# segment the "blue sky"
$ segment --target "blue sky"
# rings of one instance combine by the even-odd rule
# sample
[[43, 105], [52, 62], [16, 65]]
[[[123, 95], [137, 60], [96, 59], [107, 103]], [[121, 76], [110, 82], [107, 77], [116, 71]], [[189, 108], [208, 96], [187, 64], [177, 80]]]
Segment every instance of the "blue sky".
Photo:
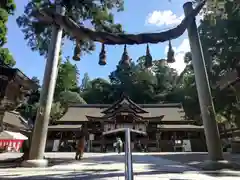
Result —
[[[170, 28], [178, 24], [183, 16], [182, 4], [187, 0], [172, 0], [172, 3], [167, 0], [151, 0], [147, 1], [131, 0], [125, 0], [125, 11], [115, 14], [115, 21], [122, 24], [124, 30], [130, 33], [151, 32], [159, 32]], [[26, 0], [16, 0], [17, 8], [15, 15], [9, 18], [8, 27], [8, 42], [6, 45], [12, 53], [17, 63], [16, 66], [24, 72], [28, 77], [37, 76], [41, 81], [43, 77], [46, 60], [36, 52], [32, 52], [24, 39], [23, 34], [16, 23], [16, 19], [19, 15], [23, 14], [24, 8], [28, 1]], [[107, 54], [107, 66], [98, 66], [100, 47], [98, 43], [96, 50], [90, 55], [84, 55], [80, 62], [73, 62], [77, 64], [80, 72], [80, 78], [82, 78], [84, 73], [87, 72], [91, 79], [98, 77], [106, 78], [112, 70], [114, 70], [121, 57], [123, 50], [123, 46], [106, 46]], [[189, 45], [186, 33], [184, 35], [176, 40], [172, 41], [172, 43], [175, 48], [177, 62], [171, 65], [172, 67], [176, 68], [179, 72], [184, 68], [183, 59], [182, 59], [185, 52], [189, 51]], [[154, 59], [166, 58], [165, 52], [167, 42], [162, 44], [150, 45], [150, 50]], [[132, 46], [128, 46], [128, 50], [130, 57], [134, 60], [145, 54], [146, 49], [146, 45], [136, 45]], [[63, 55], [72, 57], [73, 53], [73, 42], [66, 42], [63, 48]]]

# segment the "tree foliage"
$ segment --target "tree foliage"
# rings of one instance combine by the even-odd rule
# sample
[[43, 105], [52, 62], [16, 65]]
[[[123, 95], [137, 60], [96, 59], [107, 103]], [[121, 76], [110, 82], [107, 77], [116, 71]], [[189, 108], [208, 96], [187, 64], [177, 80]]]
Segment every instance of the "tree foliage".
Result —
[[[216, 111], [217, 113], [217, 117], [223, 116], [225, 118], [217, 118], [219, 119], [227, 119], [228, 121], [232, 121], [239, 124], [240, 123], [236, 120], [240, 118], [239, 113], [239, 104], [238, 95], [236, 89], [232, 88], [221, 91], [216, 87], [217, 82], [228, 72], [236, 68], [240, 62], [239, 61], [239, 52], [240, 39], [239, 41], [240, 32], [239, 34], [240, 27], [238, 23], [240, 16], [240, 8], [236, 9], [236, 1], [225, 1], [224, 4], [225, 13], [227, 14], [227, 18], [224, 19], [220, 18], [215, 18], [215, 23], [212, 23], [211, 19], [213, 14], [205, 13], [204, 17], [200, 24], [199, 28], [199, 32], [203, 49], [204, 56], [208, 73], [210, 84], [212, 88], [212, 93]], [[189, 102], [190, 107], [194, 107], [190, 111], [192, 115], [200, 114], [198, 107], [196, 110], [194, 104], [198, 105], [198, 99], [196, 95], [197, 94], [193, 68], [191, 64], [192, 56], [191, 58], [191, 53], [187, 53], [184, 60], [188, 63], [185, 69], [180, 76], [180, 88], [181, 86], [185, 95], [186, 93], [189, 100], [184, 102]]]
[[[119, 11], [123, 10], [123, 0], [116, 0], [108, 1], [110, 0], [92, 1], [63, 0], [62, 3], [66, 8], [66, 15], [70, 17], [80, 25], [84, 25], [87, 21], [94, 29], [109, 32], [122, 32], [122, 28], [120, 24], [115, 24], [113, 15], [110, 10], [115, 10]], [[44, 8], [48, 8], [54, 11], [56, 6], [51, 1], [39, 0], [31, 0], [26, 6], [23, 14], [17, 18], [17, 22], [19, 26], [24, 34], [26, 41], [27, 39], [28, 44], [33, 51], [38, 51], [42, 55], [46, 55], [48, 44], [50, 43], [51, 31], [51, 27], [47, 24], [37, 22], [33, 20], [32, 14], [35, 10]], [[88, 53], [95, 49], [95, 45], [92, 41], [84, 40], [80, 42], [82, 51], [88, 52]], [[68, 33], [69, 32], [64, 32], [64, 36], [68, 39], [72, 40]]]
[[4, 48], [0, 47], [0, 59], [3, 60], [4, 64], [9, 65], [7, 66], [13, 67], [16, 63], [16, 62], [13, 57], [8, 48]]
[[78, 88], [79, 74], [79, 72], [76, 65], [71, 63], [69, 58], [68, 56], [64, 62], [60, 62], [58, 70], [58, 75], [55, 90], [55, 97], [57, 98], [63, 90], [64, 91], [70, 91]]
[[5, 0], [0, 2], [0, 59], [6, 64], [10, 66], [14, 66], [16, 63], [13, 57], [8, 49], [9, 48], [3, 48], [3, 47], [7, 42], [7, 27], [8, 17], [13, 14], [16, 8], [16, 6], [14, 2], [14, 0]]

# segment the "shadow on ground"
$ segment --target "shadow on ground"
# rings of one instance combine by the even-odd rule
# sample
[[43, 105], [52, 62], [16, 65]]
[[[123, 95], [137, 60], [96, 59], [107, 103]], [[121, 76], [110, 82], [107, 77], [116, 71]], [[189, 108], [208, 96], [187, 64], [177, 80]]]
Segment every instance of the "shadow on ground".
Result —
[[[158, 157], [170, 160], [179, 162], [184, 164], [190, 166], [197, 168], [201, 168], [199, 165], [205, 161], [208, 160], [208, 154], [205, 152], [196, 152], [192, 153], [151, 153], [152, 156], [157, 157]], [[237, 164], [240, 163], [240, 154], [224, 153], [224, 159], [230, 162], [237, 163]], [[240, 170], [240, 169], [236, 169], [236, 170]]]
[[[49, 158], [49, 164], [52, 169], [42, 170], [41, 174], [37, 173], [28, 173], [26, 172], [24, 176], [18, 177], [16, 176], [20, 176], [17, 172], [10, 175], [4, 175], [4, 177], [0, 177], [4, 179], [22, 179], [27, 180], [33, 179], [38, 180], [43, 179], [77, 179], [92, 180], [99, 179], [99, 180], [108, 178], [113, 180], [119, 177], [124, 178], [124, 171], [124, 154], [120, 155], [92, 156], [87, 157], [79, 161], [73, 160], [74, 156], [72, 157], [70, 156], [66, 158]], [[176, 174], [174, 175], [193, 173], [199, 173], [214, 177], [229, 177], [240, 178], [240, 173], [233, 173], [229, 171], [213, 171], [209, 172], [205, 171], [198, 172], [199, 170], [196, 166], [190, 167], [186, 166], [186, 164], [190, 164], [197, 161], [200, 162], [204, 161], [208, 155], [199, 153], [199, 154], [145, 154], [137, 154], [133, 155], [134, 169], [139, 165], [148, 167], [146, 171], [135, 171], [136, 180], [138, 176], [149, 175], [153, 175]], [[79, 164], [79, 168], [64, 168], [66, 164], [70, 166], [74, 164]], [[114, 168], [116, 164], [120, 164], [121, 168]], [[107, 166], [112, 167], [111, 169], [103, 168]], [[170, 180], [178, 180], [177, 178]], [[161, 164], [161, 161], [166, 161]], [[202, 159], [201, 161], [198, 159]]]

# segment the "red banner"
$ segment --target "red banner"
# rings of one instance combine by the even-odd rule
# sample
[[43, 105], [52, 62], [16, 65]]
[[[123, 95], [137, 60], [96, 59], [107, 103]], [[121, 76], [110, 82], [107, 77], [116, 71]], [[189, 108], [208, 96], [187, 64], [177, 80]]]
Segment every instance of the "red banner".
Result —
[[13, 150], [19, 152], [20, 148], [21, 148], [24, 141], [25, 140], [21, 140], [13, 139], [14, 140], [8, 139], [10, 140], [6, 139], [7, 140], [0, 139], [0, 148], [4, 148], [4, 147], [9, 150]]

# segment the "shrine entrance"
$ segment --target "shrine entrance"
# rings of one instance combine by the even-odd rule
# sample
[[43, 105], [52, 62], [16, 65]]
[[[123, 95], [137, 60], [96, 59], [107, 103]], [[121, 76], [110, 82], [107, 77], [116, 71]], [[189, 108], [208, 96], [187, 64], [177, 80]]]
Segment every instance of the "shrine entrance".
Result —
[[123, 129], [128, 128], [140, 133], [131, 133], [131, 150], [135, 152], [140, 152], [144, 151], [144, 147], [146, 147], [147, 143], [145, 143], [146, 139], [146, 134], [147, 136], [146, 129], [147, 125], [146, 122], [141, 124], [140, 122], [133, 120], [135, 119], [133, 114], [129, 114], [127, 113], [123, 115], [118, 115], [115, 120], [114, 123], [106, 123], [104, 129], [103, 135], [104, 134], [103, 140], [104, 138], [103, 151], [106, 152], [110, 152], [115, 151], [114, 149], [114, 145], [116, 142], [117, 138], [120, 138], [122, 141], [124, 145], [125, 140], [126, 142], [125, 135]]
[[[123, 144], [123, 150], [126, 151], [126, 144], [128, 140], [126, 134], [126, 129], [130, 129], [130, 146], [131, 152], [137, 151], [140, 152], [145, 150], [146, 144], [143, 144], [144, 141], [141, 142], [141, 140], [148, 135], [147, 134], [147, 133], [143, 131], [140, 131], [128, 128], [120, 128], [116, 129], [103, 132], [104, 139], [109, 142], [109, 143], [105, 143], [105, 152], [115, 152], [114, 143], [116, 143], [117, 138], [119, 138], [122, 140]], [[141, 143], [141, 147], [139, 147], [137, 146]], [[110, 143], [111, 141], [112, 143], [111, 145]]]

